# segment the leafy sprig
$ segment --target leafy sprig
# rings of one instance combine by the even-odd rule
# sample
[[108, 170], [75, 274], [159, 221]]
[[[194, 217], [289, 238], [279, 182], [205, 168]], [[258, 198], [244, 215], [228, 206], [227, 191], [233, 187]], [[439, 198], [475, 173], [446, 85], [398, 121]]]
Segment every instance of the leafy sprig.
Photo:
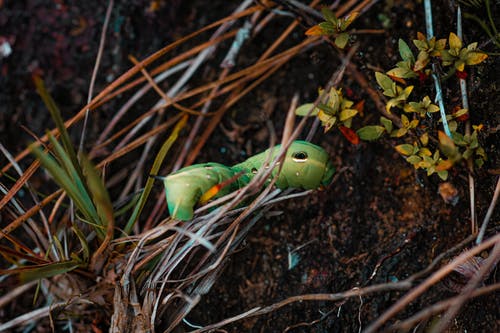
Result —
[[342, 18], [337, 18], [333, 12], [328, 8], [324, 6], [321, 11], [325, 21], [322, 22], [310, 28], [306, 31], [306, 35], [313, 36], [323, 35], [330, 36], [334, 36], [334, 41], [335, 45], [341, 49], [345, 48], [349, 40], [349, 34], [344, 31], [349, 27], [359, 14], [358, 12], [354, 12]]

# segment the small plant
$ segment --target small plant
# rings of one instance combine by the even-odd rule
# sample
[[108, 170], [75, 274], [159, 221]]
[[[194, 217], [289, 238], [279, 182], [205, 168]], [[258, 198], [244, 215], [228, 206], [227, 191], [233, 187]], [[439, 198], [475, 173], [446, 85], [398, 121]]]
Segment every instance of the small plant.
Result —
[[477, 49], [477, 42], [469, 44], [467, 47], [463, 47], [462, 41], [460, 39], [456, 34], [450, 32], [449, 41], [450, 48], [443, 51], [441, 55], [442, 61], [443, 66], [453, 66], [456, 70], [463, 73], [465, 69], [465, 65], [471, 66], [472, 65], [476, 65], [484, 61], [488, 56], [482, 52]]
[[[410, 134], [411, 144], [407, 143], [398, 145], [394, 148], [411, 164], [417, 169], [425, 169], [428, 175], [437, 173], [440, 178], [444, 180], [448, 177], [448, 171], [454, 164], [462, 159], [476, 158], [476, 165], [481, 166], [486, 158], [484, 149], [479, 146], [477, 135], [478, 130], [481, 126], [475, 127], [473, 135], [463, 135], [458, 132], [458, 121], [462, 121], [468, 117], [468, 110], [460, 109], [450, 115], [446, 116], [452, 136], [449, 137], [439, 130], [438, 135], [439, 146], [433, 151], [428, 147], [429, 137], [433, 131], [433, 125], [426, 120], [430, 115], [439, 111], [439, 107], [431, 102], [430, 97], [426, 95], [419, 101], [410, 101], [409, 97], [414, 88], [414, 85], [407, 85], [405, 79], [424, 78], [433, 72], [427, 67], [433, 61], [441, 61], [442, 66], [452, 66], [449, 74], [457, 72], [457, 76], [462, 76], [465, 70], [465, 66], [477, 65], [486, 59], [487, 55], [477, 49], [477, 43], [473, 43], [464, 48], [460, 39], [454, 33], [450, 33], [448, 41], [450, 48], [446, 48], [447, 39], [426, 38], [422, 33], [418, 33], [417, 39], [413, 41], [419, 52], [416, 60], [410, 48], [403, 40], [399, 40], [399, 51], [402, 61], [397, 63], [396, 67], [385, 73], [375, 72], [376, 81], [382, 89], [384, 95], [390, 97], [386, 104], [386, 111], [399, 110], [399, 117], [401, 121], [401, 127], [393, 130], [392, 121], [384, 117], [379, 118], [382, 126], [372, 125], [360, 129], [356, 132], [362, 140], [376, 140], [386, 133], [395, 138], [403, 138]], [[424, 133], [418, 140], [414, 139], [417, 134], [417, 130]], [[399, 86], [396, 82], [403, 84]]]
[[[444, 66], [451, 66], [449, 76], [456, 72], [462, 78], [465, 74], [465, 65], [469, 66], [476, 65], [484, 61], [488, 56], [483, 52], [477, 49], [477, 43], [472, 43], [464, 48], [462, 42], [456, 34], [450, 33], [448, 40], [444, 39], [437, 40], [434, 36], [430, 40], [423, 34], [419, 32], [417, 35], [417, 39], [413, 41], [419, 52], [416, 60], [407, 43], [400, 39], [398, 45], [400, 55], [403, 61], [397, 63], [395, 67], [386, 73], [394, 80], [404, 84], [406, 79], [417, 77], [424, 78], [431, 74], [431, 69], [427, 68], [430, 63], [434, 60], [441, 63]], [[446, 49], [447, 41], [450, 47]], [[385, 86], [379, 84], [385, 91]]]
[[[99, 172], [85, 155], [77, 153], [73, 147], [59, 110], [45, 88], [42, 80], [38, 77], [34, 77], [34, 82], [52, 117], [60, 134], [59, 141], [48, 131], [47, 136], [51, 147], [45, 150], [33, 143], [30, 147], [32, 153], [74, 204], [75, 212], [75, 221], [71, 221], [68, 227], [54, 232], [51, 236], [50, 252], [56, 253], [55, 259], [48, 256], [42, 258], [36, 255], [27, 255], [21, 250], [26, 248], [20, 245], [20, 251], [12, 252], [13, 264], [18, 266], [7, 270], [2, 270], [1, 274], [16, 276], [18, 280], [24, 283], [35, 280], [47, 278], [77, 270], [85, 270], [97, 272], [101, 269], [107, 257], [106, 249], [114, 237], [114, 211], [109, 196]], [[68, 232], [75, 237], [60, 236]]]
[[323, 35], [330, 36], [334, 36], [334, 41], [335, 45], [341, 49], [345, 48], [349, 40], [349, 34], [345, 32], [351, 23], [355, 20], [359, 13], [358, 12], [354, 12], [342, 18], [337, 18], [333, 12], [327, 7], [323, 7], [321, 11], [325, 21], [318, 24], [312, 27], [306, 31], [306, 35], [312, 36]]
[[[336, 126], [346, 138], [351, 142], [355, 144], [359, 142], [359, 139], [356, 134], [351, 128], [353, 118], [362, 110], [363, 102], [354, 104], [354, 102], [344, 97], [341, 89], [337, 89], [332, 87], [328, 93], [325, 103], [318, 103], [317, 107], [312, 103], [303, 104], [296, 109], [295, 114], [301, 116], [315, 116], [320, 120], [325, 132], [329, 131]], [[324, 90], [319, 88], [319, 96], [323, 95]]]
[[408, 113], [412, 113], [412, 112], [417, 114], [422, 118], [431, 113], [434, 113], [439, 111], [439, 107], [431, 102], [431, 100], [429, 96], [425, 96], [420, 102], [410, 102], [403, 107], [404, 111]]
[[386, 104], [386, 111], [390, 112], [392, 107], [397, 107], [402, 108], [405, 104], [414, 87], [415, 86], [408, 86], [404, 88], [398, 85], [388, 76], [380, 72], [376, 72], [375, 75], [377, 82], [382, 89], [384, 95], [391, 98]]
[[[460, 123], [468, 118], [468, 109], [460, 109], [446, 116], [451, 134], [451, 138], [435, 128], [439, 121], [432, 121], [431, 115], [440, 110], [427, 94], [415, 101], [411, 100], [415, 85], [410, 85], [405, 81], [419, 78], [421, 85], [432, 72], [429, 63], [440, 60], [442, 66], [451, 66], [451, 74], [457, 72], [457, 76], [463, 75], [466, 66], [477, 65], [486, 59], [487, 55], [477, 49], [477, 43], [472, 43], [464, 48], [461, 41], [455, 34], [451, 33], [449, 39], [427, 39], [424, 34], [419, 33], [413, 42], [419, 52], [416, 58], [407, 43], [400, 39], [398, 45], [402, 60], [386, 73], [376, 72], [375, 78], [384, 95], [389, 98], [385, 104], [385, 110], [399, 119], [398, 126], [394, 126], [393, 121], [386, 117], [379, 117], [379, 123], [362, 127], [355, 132], [351, 129], [352, 121], [359, 112], [353, 102], [343, 97], [340, 89], [331, 88], [327, 100], [316, 107], [311, 103], [305, 104], [297, 108], [296, 115], [305, 116], [311, 111], [310, 115], [318, 117], [327, 132], [335, 126], [354, 144], [358, 139], [369, 141], [376, 140], [385, 135], [407, 142], [396, 145], [395, 149], [416, 169], [424, 169], [428, 175], [436, 174], [443, 180], [447, 179], [449, 169], [456, 163], [463, 159], [468, 160], [474, 157], [476, 165], [481, 166], [486, 159], [485, 150], [479, 145], [478, 134], [483, 125], [474, 126], [474, 132], [470, 135], [465, 135], [458, 132]], [[429, 145], [429, 137], [437, 134], [439, 145]], [[451, 47], [446, 48], [447, 41]], [[320, 95], [324, 92], [320, 89]]]

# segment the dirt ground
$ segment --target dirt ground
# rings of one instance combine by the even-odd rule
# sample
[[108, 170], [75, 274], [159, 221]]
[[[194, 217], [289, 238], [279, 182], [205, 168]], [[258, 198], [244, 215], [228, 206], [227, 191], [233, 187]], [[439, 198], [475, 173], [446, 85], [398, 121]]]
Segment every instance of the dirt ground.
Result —
[[[334, 184], [324, 191], [318, 191], [304, 198], [292, 199], [273, 207], [272, 214], [259, 221], [242, 245], [227, 261], [225, 269], [209, 292], [186, 318], [191, 324], [203, 326], [240, 314], [258, 306], [266, 306], [298, 294], [333, 293], [381, 283], [398, 281], [426, 268], [437, 255], [451, 248], [470, 235], [469, 193], [466, 167], [461, 164], [452, 170], [448, 181], [458, 190], [458, 204], [447, 204], [439, 194], [440, 179], [415, 170], [392, 147], [397, 144], [392, 138], [352, 145], [335, 129], [327, 134], [318, 132], [313, 140], [328, 151], [338, 172]], [[41, 74], [52, 96], [60, 107], [65, 118], [69, 118], [85, 104], [107, 3], [98, 1], [0, 1], [0, 42], [7, 41], [12, 47], [12, 54], [0, 59], [0, 142], [13, 155], [19, 153], [33, 140], [31, 132], [38, 136], [53, 127], [53, 122], [36, 92], [31, 79], [33, 73]], [[325, 83], [341, 62], [325, 44], [310, 49], [294, 58], [235, 105], [212, 135], [196, 161], [213, 161], [231, 165], [266, 148], [269, 136], [264, 119], [270, 119], [279, 138], [282, 134], [285, 117], [293, 95], [298, 92], [301, 102], [309, 102], [316, 98], [318, 87]], [[237, 4], [224, 1], [177, 1], [130, 0], [115, 3], [106, 44], [95, 87], [97, 93], [133, 65], [127, 58], [130, 53], [140, 59], [183, 36], [231, 13]], [[406, 292], [394, 291], [340, 302], [315, 301], [294, 303], [268, 314], [240, 321], [223, 327], [230, 332], [356, 332], [374, 320]], [[398, 60], [397, 42], [399, 38], [409, 41], [425, 30], [422, 4], [403, 1], [377, 1], [354, 25], [359, 29], [384, 29], [383, 33], [354, 35], [360, 46], [353, 60], [375, 88], [374, 69], [390, 69]], [[474, 171], [478, 222], [482, 221], [491, 202], [499, 172], [499, 56], [490, 56], [484, 63], [471, 69], [469, 74], [470, 118], [473, 124], [485, 124], [480, 140], [488, 156], [485, 166]], [[450, 332], [492, 332], [500, 330], [500, 293], [496, 291], [468, 302], [450, 328]], [[246, 43], [236, 65], [241, 67], [264, 52], [291, 20], [285, 16], [272, 21], [264, 32]], [[454, 1], [434, 1], [433, 5], [435, 33], [444, 38], [455, 28]], [[379, 118], [374, 104], [348, 72], [340, 85], [352, 92], [352, 99], [365, 100], [365, 117], [353, 125], [359, 128]], [[398, 315], [405, 319], [416, 311], [455, 294], [444, 282], [432, 288]], [[87, 150], [120, 105], [120, 101], [110, 101], [90, 117]], [[481, 49], [498, 53], [482, 29], [470, 20], [463, 21], [467, 43], [477, 41]], [[0, 311], [0, 321], [4, 322], [25, 305], [31, 306], [31, 295], [25, 294], [26, 299]], [[222, 59], [214, 57], [196, 80], [209, 81]], [[460, 105], [458, 85], [447, 85], [444, 92], [451, 106]], [[304, 38], [305, 26], [301, 26], [283, 45], [293, 45]], [[490, 221], [489, 237], [499, 228], [498, 208]], [[498, 283], [499, 273], [496, 268], [484, 284]], [[235, 128], [234, 121], [241, 126], [234, 142], [227, 129]], [[289, 267], [291, 253], [298, 254], [296, 265]], [[498, 1], [491, 1], [496, 17], [500, 12]], [[106, 331], [110, 321], [104, 318], [99, 327]], [[484, 15], [481, 9], [463, 7], [467, 11]], [[77, 138], [80, 126], [75, 126], [70, 133]], [[265, 103], [272, 103], [271, 112], [266, 113]], [[51, 326], [43, 325], [35, 332], [41, 332]], [[8, 217], [3, 214], [2, 226], [8, 222]], [[2, 154], [0, 166], [8, 162]], [[178, 52], [184, 51], [190, 47], [184, 44]], [[154, 98], [142, 100], [145, 106]], [[110, 313], [102, 311], [101, 316], [106, 317]], [[185, 324], [185, 331], [194, 329]]]

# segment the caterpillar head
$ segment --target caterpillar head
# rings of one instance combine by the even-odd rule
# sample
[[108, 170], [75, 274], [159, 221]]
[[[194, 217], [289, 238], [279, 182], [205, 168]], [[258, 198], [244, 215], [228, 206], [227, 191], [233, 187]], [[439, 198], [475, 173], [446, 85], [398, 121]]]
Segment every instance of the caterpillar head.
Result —
[[281, 188], [290, 187], [294, 187], [308, 189], [316, 189], [330, 184], [332, 180], [335, 170], [326, 151], [321, 147], [305, 141], [295, 140], [290, 146], [284, 159], [281, 172], [277, 180], [276, 185]]

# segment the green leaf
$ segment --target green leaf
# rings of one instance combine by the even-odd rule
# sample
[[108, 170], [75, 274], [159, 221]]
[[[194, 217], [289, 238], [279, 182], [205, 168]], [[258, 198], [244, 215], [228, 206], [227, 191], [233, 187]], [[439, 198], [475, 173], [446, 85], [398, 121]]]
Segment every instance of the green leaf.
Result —
[[464, 137], [461, 133], [455, 132], [453, 132], [451, 133], [454, 143], [460, 146], [465, 146], [467, 144], [465, 140], [464, 141]]
[[438, 171], [437, 173], [441, 180], [442, 179], [443, 181], [447, 180], [448, 176], [448, 171], [446, 170], [440, 170], [442, 171]]
[[400, 39], [399, 39], [398, 43], [399, 51], [400, 55], [403, 60], [412, 62], [412, 64], [415, 60], [415, 59], [411, 50], [408, 45], [404, 40]]
[[[313, 103], [308, 103], [300, 106], [295, 110], [295, 114], [298, 116], [306, 116], [311, 109], [312, 109], [314, 105]], [[311, 112], [310, 116], [315, 116], [317, 115], [319, 110], [318, 108], [314, 108], [315, 109]]]
[[469, 160], [473, 154], [473, 149], [469, 149], [471, 148], [467, 149], [462, 153], [462, 157], [467, 160]]
[[322, 22], [318, 24], [318, 25], [324, 33], [325, 34], [330, 35], [335, 33], [336, 31], [336, 27], [330, 22]]
[[359, 129], [356, 132], [360, 138], [360, 139], [364, 140], [369, 141], [375, 140], [381, 137], [384, 132], [386, 131], [384, 127], [380, 126], [372, 125], [368, 126], [366, 126]]
[[322, 14], [326, 21], [332, 22], [333, 24], [337, 25], [338, 20], [332, 10], [331, 10], [327, 7], [322, 7], [321, 10]]
[[416, 167], [422, 160], [422, 158], [416, 155], [413, 155], [406, 158], [407, 163], [408, 162]]
[[380, 121], [382, 125], [383, 125], [387, 132], [387, 133], [391, 133], [391, 132], [393, 128], [393, 124], [391, 120], [385, 117], [380, 117]]
[[349, 40], [349, 34], [345, 32], [344, 32], [342, 33], [341, 33], [336, 37], [334, 41], [335, 45], [341, 49], [344, 49], [347, 44]]
[[[394, 91], [395, 89], [395, 82], [386, 75], [380, 72], [375, 72], [376, 81], [383, 90], [384, 92], [389, 91]], [[392, 97], [394, 96], [390, 96], [388, 97]]]

